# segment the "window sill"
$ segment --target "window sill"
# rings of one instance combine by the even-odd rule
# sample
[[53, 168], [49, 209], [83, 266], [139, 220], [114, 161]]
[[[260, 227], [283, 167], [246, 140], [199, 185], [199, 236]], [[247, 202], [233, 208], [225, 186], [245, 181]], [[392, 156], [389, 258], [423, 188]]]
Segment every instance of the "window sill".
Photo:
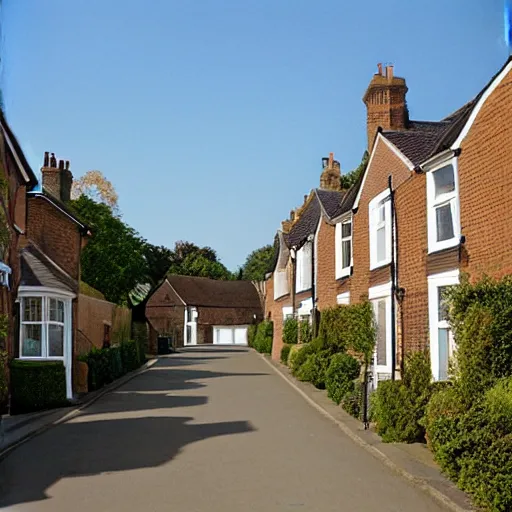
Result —
[[290, 296], [290, 295], [289, 291], [288, 293], [281, 295], [280, 296], [276, 298], [275, 296], [274, 301], [280, 301], [282, 299]]
[[441, 244], [437, 244], [429, 245], [428, 248], [428, 253], [429, 255], [433, 254], [437, 254], [443, 252], [443, 251], [455, 248], [461, 245], [460, 240], [461, 239], [456, 238], [455, 239], [444, 242]]
[[307, 292], [311, 292], [312, 291], [312, 287], [309, 288], [300, 290], [296, 290], [296, 295], [303, 294]]
[[370, 271], [380, 269], [387, 266], [391, 264], [391, 258], [385, 260], [384, 261], [373, 264], [370, 265]]

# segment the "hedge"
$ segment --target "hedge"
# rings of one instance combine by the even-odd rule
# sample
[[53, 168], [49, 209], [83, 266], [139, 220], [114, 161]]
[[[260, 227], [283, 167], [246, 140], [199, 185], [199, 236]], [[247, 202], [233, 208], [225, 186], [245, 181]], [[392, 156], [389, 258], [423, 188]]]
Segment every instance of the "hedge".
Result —
[[338, 353], [331, 358], [329, 366], [326, 373], [326, 386], [329, 398], [339, 405], [345, 396], [354, 389], [354, 381], [360, 374], [360, 363], [353, 357], [344, 353]]
[[255, 339], [258, 327], [258, 324], [250, 324], [248, 328], [247, 339], [248, 337], [248, 346], [252, 348], [255, 348]]
[[311, 323], [307, 320], [303, 320], [299, 322], [299, 329], [300, 339], [301, 343], [309, 343], [312, 339], [312, 328]]
[[298, 340], [298, 321], [294, 318], [289, 318], [285, 320], [283, 327], [283, 342], [286, 344], [297, 344]]
[[11, 371], [11, 413], [16, 414], [30, 412], [57, 407], [63, 406], [68, 404], [66, 393], [66, 380], [65, 367], [61, 361], [33, 361], [13, 360], [10, 365]]
[[259, 323], [257, 329], [256, 334], [254, 339], [253, 346], [258, 352], [267, 354], [271, 354], [272, 350], [273, 334], [273, 324], [271, 320], [266, 320]]
[[284, 344], [281, 350], [280, 359], [281, 363], [286, 365], [288, 361], [288, 359], [292, 345], [290, 344]]
[[296, 373], [299, 380], [309, 382], [319, 389], [325, 389], [326, 374], [330, 361], [330, 352], [327, 350], [320, 350], [309, 354], [304, 363], [300, 367]]
[[7, 413], [8, 399], [8, 392], [7, 369], [7, 352], [3, 351], [0, 351], [0, 415]]

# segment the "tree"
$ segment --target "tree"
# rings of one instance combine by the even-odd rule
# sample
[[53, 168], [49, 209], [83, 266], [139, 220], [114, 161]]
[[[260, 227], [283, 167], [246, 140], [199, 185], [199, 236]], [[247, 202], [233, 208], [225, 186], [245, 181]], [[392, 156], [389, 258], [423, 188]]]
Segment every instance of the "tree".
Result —
[[82, 280], [104, 294], [107, 300], [119, 304], [126, 304], [129, 292], [139, 283], [146, 282], [149, 272], [148, 263], [145, 256], [146, 243], [137, 232], [127, 225], [113, 213], [112, 208], [106, 204], [96, 202], [85, 195], [81, 195], [78, 199], [71, 201], [70, 205], [80, 219], [92, 229], [92, 235], [82, 253], [81, 264]]
[[74, 181], [72, 187], [72, 199], [78, 199], [83, 195], [88, 197], [99, 203], [103, 203], [109, 206], [115, 212], [117, 211], [118, 203], [118, 196], [111, 182], [110, 183], [100, 171], [94, 170], [89, 171], [80, 178]]
[[267, 245], [252, 252], [247, 258], [242, 268], [242, 279], [254, 281], [263, 281], [266, 274], [272, 270], [271, 267], [274, 260], [276, 249], [276, 245]]
[[361, 162], [358, 167], [347, 173], [341, 176], [341, 183], [342, 189], [346, 190], [350, 188], [351, 186], [355, 184], [360, 175], [365, 172], [369, 159], [369, 155], [368, 151], [365, 151], [362, 158]]
[[175, 254], [173, 251], [163, 246], [157, 246], [147, 243], [144, 246], [143, 252], [148, 268], [148, 281], [154, 286], [162, 280], [169, 270], [174, 260]]

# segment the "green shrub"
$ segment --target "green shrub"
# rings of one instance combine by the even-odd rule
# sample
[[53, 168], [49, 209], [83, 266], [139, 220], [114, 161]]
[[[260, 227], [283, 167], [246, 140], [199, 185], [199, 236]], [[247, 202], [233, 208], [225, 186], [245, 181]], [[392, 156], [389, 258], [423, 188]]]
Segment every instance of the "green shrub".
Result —
[[114, 380], [120, 377], [124, 374], [123, 364], [122, 360], [120, 347], [112, 347], [107, 350], [107, 355], [109, 362], [109, 372], [113, 380]]
[[341, 405], [344, 410], [352, 416], [357, 419], [361, 419], [362, 410], [363, 406], [364, 386], [363, 382], [359, 381], [355, 381], [352, 389], [346, 393], [343, 397], [341, 401]]
[[254, 348], [254, 344], [258, 326], [257, 324], [250, 324], [248, 328], [248, 335], [247, 333], [248, 341], [248, 346], [252, 348]]
[[94, 347], [89, 353], [82, 356], [78, 359], [87, 363], [88, 367], [88, 390], [92, 391], [96, 390], [113, 381], [115, 379], [112, 375], [112, 359], [109, 355], [109, 348], [99, 349]]
[[282, 364], [287, 364], [288, 359], [292, 345], [288, 344], [284, 344], [281, 350], [280, 359]]
[[68, 404], [66, 396], [66, 380], [65, 367], [61, 361], [29, 361], [15, 360], [11, 362], [11, 413], [16, 414], [63, 406]]
[[273, 332], [273, 325], [272, 321], [266, 320], [259, 324], [257, 330], [256, 335], [254, 341], [254, 347], [258, 352], [267, 354], [271, 354], [272, 350]]
[[301, 343], [307, 343], [311, 342], [312, 338], [312, 328], [311, 323], [307, 320], [303, 320], [299, 322], [300, 339]]
[[283, 327], [283, 342], [287, 344], [296, 344], [298, 341], [298, 321], [294, 318], [289, 318], [285, 320]]
[[330, 358], [330, 352], [326, 350], [322, 350], [320, 351], [311, 353], [300, 367], [297, 373], [297, 378], [302, 381], [311, 382], [316, 387], [323, 390], [325, 387], [326, 373], [329, 366]]
[[297, 376], [298, 372], [300, 368], [311, 354], [323, 350], [325, 345], [324, 341], [320, 338], [316, 338], [309, 343], [298, 346], [300, 348], [292, 353], [290, 357], [290, 366], [293, 375]]
[[372, 396], [372, 419], [376, 423], [377, 431], [385, 442], [420, 442], [425, 440], [425, 430], [424, 421], [425, 411], [431, 395], [431, 373], [429, 355], [425, 352], [415, 352], [407, 356], [404, 365], [403, 379], [399, 381], [385, 381], [380, 383], [376, 391]]
[[344, 353], [339, 353], [332, 356], [329, 366], [326, 373], [326, 386], [329, 398], [339, 405], [346, 394], [354, 389], [354, 380], [360, 375], [360, 363], [353, 357]]
[[125, 372], [130, 372], [136, 369], [140, 366], [140, 355], [136, 341], [126, 341], [120, 344], [120, 350], [122, 361], [122, 365]]
[[368, 301], [363, 303], [347, 306], [337, 306], [332, 308], [328, 308], [322, 311], [319, 328], [319, 336], [325, 340], [328, 349], [333, 352], [342, 352], [349, 350], [363, 355], [365, 360], [369, 361], [373, 352], [375, 344], [375, 326], [372, 306]]

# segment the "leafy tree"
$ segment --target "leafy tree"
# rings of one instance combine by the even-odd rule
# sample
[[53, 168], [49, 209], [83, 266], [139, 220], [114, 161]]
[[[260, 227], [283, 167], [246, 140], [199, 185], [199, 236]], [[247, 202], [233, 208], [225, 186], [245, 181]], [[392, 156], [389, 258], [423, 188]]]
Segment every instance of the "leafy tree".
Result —
[[359, 176], [364, 173], [368, 164], [369, 158], [369, 154], [366, 150], [362, 158], [361, 162], [358, 167], [347, 173], [341, 176], [341, 183], [342, 189], [348, 189], [355, 184]]
[[179, 269], [179, 274], [184, 275], [202, 277], [206, 277], [211, 279], [224, 280], [233, 280], [233, 275], [223, 264], [218, 261], [212, 261], [203, 255], [201, 254], [196, 255], [194, 254], [189, 254], [185, 259]]
[[83, 195], [84, 195], [98, 202], [103, 203], [111, 207], [113, 211], [117, 211], [118, 203], [118, 196], [111, 182], [110, 183], [100, 171], [94, 170], [89, 171], [80, 178], [74, 181], [72, 187], [72, 199], [78, 199]]
[[71, 201], [70, 205], [82, 221], [91, 227], [93, 233], [82, 253], [81, 264], [82, 280], [103, 293], [107, 300], [123, 305], [127, 302], [128, 294], [137, 284], [146, 281], [149, 271], [145, 253], [146, 244], [136, 231], [127, 225], [117, 216], [113, 212], [111, 207], [106, 204], [96, 202], [85, 195], [81, 195], [78, 199]]
[[267, 273], [271, 270], [271, 266], [274, 259], [276, 249], [275, 245], [267, 245], [252, 252], [247, 258], [242, 268], [242, 279], [254, 281], [263, 281], [266, 273]]
[[143, 252], [148, 268], [148, 280], [152, 285], [156, 285], [159, 281], [163, 279], [174, 261], [175, 253], [164, 246], [157, 246], [147, 243], [144, 246]]

